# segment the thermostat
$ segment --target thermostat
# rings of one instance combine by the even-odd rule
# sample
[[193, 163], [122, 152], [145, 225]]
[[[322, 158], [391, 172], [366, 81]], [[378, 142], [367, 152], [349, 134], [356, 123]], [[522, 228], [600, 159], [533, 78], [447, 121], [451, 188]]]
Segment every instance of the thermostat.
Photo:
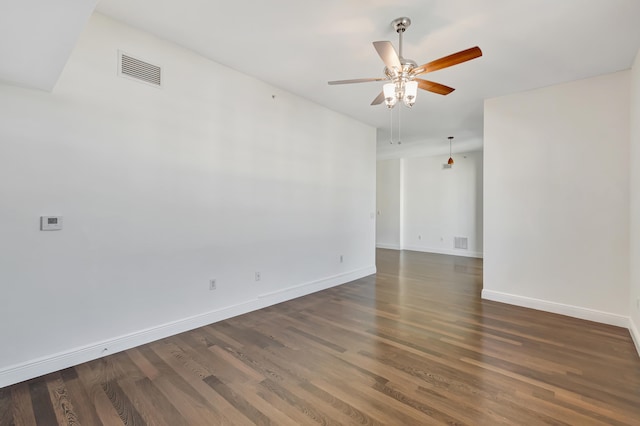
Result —
[[41, 216], [41, 231], [47, 231], [62, 230], [63, 220], [63, 216]]

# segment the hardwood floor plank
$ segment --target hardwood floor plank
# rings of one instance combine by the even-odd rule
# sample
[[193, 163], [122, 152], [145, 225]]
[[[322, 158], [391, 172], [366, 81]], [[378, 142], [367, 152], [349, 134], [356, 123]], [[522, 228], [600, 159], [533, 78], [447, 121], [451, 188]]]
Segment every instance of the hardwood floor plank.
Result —
[[0, 388], [0, 425], [9, 425], [14, 423], [14, 419], [12, 407], [12, 393], [10, 388]]
[[215, 376], [211, 375], [204, 378], [203, 381], [218, 393], [242, 414], [247, 417], [250, 421], [257, 425], [268, 425], [271, 423], [269, 418], [263, 413], [247, 402], [246, 399], [239, 394], [235, 392]]
[[352, 423], [363, 425], [378, 426], [383, 424], [376, 420], [375, 420], [366, 413], [318, 387], [312, 383], [308, 382], [304, 382], [300, 384], [301, 388], [314, 395], [344, 414], [350, 419]]
[[123, 423], [118, 413], [105, 393], [95, 371], [90, 367], [90, 363], [85, 363], [74, 367], [82, 384], [84, 387], [91, 401], [96, 413], [102, 424], [107, 425], [117, 425]]
[[251, 349], [247, 349], [237, 350], [230, 347], [226, 347], [223, 349], [239, 361], [243, 362], [248, 367], [254, 370], [265, 378], [271, 378], [274, 380], [279, 381], [286, 380], [279, 368], [271, 363], [268, 358], [267, 354], [259, 353], [259, 355], [254, 357], [255, 353], [252, 353]]
[[60, 372], [61, 377], [64, 382], [68, 392], [68, 397], [73, 403], [78, 420], [80, 424], [90, 425], [94, 425], [98, 426], [102, 424], [96, 411], [94, 404], [77, 374], [75, 368], [68, 368]]
[[267, 389], [289, 405], [302, 413], [313, 421], [322, 425], [338, 425], [339, 423], [320, 410], [318, 406], [313, 406], [304, 399], [290, 391], [285, 387], [269, 379], [265, 379], [260, 385]]
[[205, 338], [209, 341], [222, 347], [228, 346], [240, 349], [244, 346], [231, 336], [230, 336], [220, 331], [222, 328], [219, 323], [215, 323], [217, 324], [206, 326], [201, 328], [202, 332], [207, 334]]
[[406, 425], [436, 423], [436, 421], [425, 418], [420, 418], [417, 413], [409, 414], [412, 409], [405, 410], [405, 406], [399, 409], [395, 406], [390, 406], [382, 401], [383, 397], [377, 395], [372, 387], [365, 386], [354, 382], [348, 383], [343, 381], [335, 380], [316, 379], [312, 383], [319, 388], [326, 392], [331, 394], [350, 405], [356, 406], [363, 410], [377, 422], [388, 425], [401, 424]]
[[36, 422], [39, 425], [54, 425], [59, 424], [56, 415], [54, 411], [46, 381], [46, 376], [36, 379], [29, 384], [29, 389]]
[[335, 425], [337, 421], [329, 417], [323, 412], [319, 411], [317, 406], [310, 410], [310, 405], [300, 398], [293, 397], [290, 392], [285, 390], [278, 384], [272, 380], [268, 379], [258, 385], [257, 394], [271, 405], [284, 413], [292, 419], [291, 424], [310, 425], [308, 424]]
[[169, 426], [186, 426], [188, 425], [177, 410], [171, 401], [160, 392], [148, 378], [143, 378], [135, 381], [122, 381], [121, 384], [123, 390], [130, 399], [147, 424], [160, 426], [164, 425]]
[[[35, 426], [36, 422], [29, 390], [27, 383], [23, 382], [15, 385], [11, 388], [11, 402], [14, 426]], [[6, 407], [0, 406], [0, 419], [0, 425], [8, 425], [11, 411]]]
[[182, 362], [174, 357], [170, 348], [166, 348], [164, 344], [156, 342], [142, 349], [143, 354], [157, 365], [159, 361], [169, 367], [171, 371], [167, 371], [167, 375], [172, 377], [172, 381], [179, 383], [183, 383], [197, 393], [198, 393], [211, 412], [212, 418], [217, 418], [220, 424], [251, 424], [251, 422], [229, 402], [203, 381], [204, 378], [209, 376], [202, 377], [196, 373]]
[[185, 391], [184, 387], [176, 386], [175, 381], [169, 379], [164, 377], [160, 377], [154, 381], [154, 384], [165, 397], [172, 402], [186, 423], [190, 425], [225, 424], [233, 424], [225, 420], [214, 410], [210, 406], [208, 401], [199, 394], [194, 394], [195, 390]]
[[134, 348], [127, 351], [127, 354], [131, 360], [144, 375], [148, 378], [152, 380], [158, 377], [160, 373], [157, 367], [151, 362], [143, 356], [137, 348]]
[[[422, 412], [432, 411], [440, 417], [448, 416], [457, 419], [461, 422], [468, 423], [474, 418], [468, 416], [481, 414], [481, 411], [476, 410], [473, 405], [466, 406], [464, 400], [458, 396], [466, 394], [472, 397], [490, 398], [491, 394], [491, 389], [478, 389], [462, 386], [451, 378], [443, 378], [431, 373], [427, 376], [434, 376], [431, 382], [426, 381], [412, 370], [405, 371], [386, 364], [383, 360], [375, 359], [358, 354], [350, 354], [348, 358], [349, 362], [362, 368], [380, 371], [384, 371], [385, 376], [389, 378], [386, 382], [376, 381], [371, 386], [380, 392], [387, 393], [392, 389], [405, 394], [401, 396], [406, 400], [405, 403]], [[416, 395], [421, 385], [436, 390], [447, 397], [444, 402], [431, 399], [427, 401], [420, 401], [424, 398], [416, 398], [414, 402], [408, 395]], [[395, 397], [392, 393], [388, 396]]]
[[295, 420], [260, 396], [259, 383], [245, 382], [243, 383], [237, 383], [229, 384], [229, 387], [236, 393], [242, 395], [250, 405], [267, 416], [269, 420], [269, 424], [276, 425], [282, 425], [295, 424]]
[[116, 380], [101, 383], [102, 389], [118, 414], [123, 424], [127, 426], [132, 425], [130, 426], [146, 425], [146, 423], [134, 405], [122, 389]]
[[247, 365], [243, 362], [239, 360], [229, 352], [216, 345], [211, 347], [207, 350], [234, 370], [240, 372], [241, 375], [246, 378], [246, 382], [258, 383], [265, 379], [266, 377]]
[[65, 382], [63, 380], [59, 372], [50, 375], [47, 384], [53, 408], [59, 423], [57, 424], [79, 425], [80, 423], [76, 413], [74, 407], [69, 398]]
[[322, 338], [306, 332], [298, 328], [290, 326], [286, 329], [300, 335], [308, 339], [325, 346], [337, 352], [344, 353], [346, 349], [329, 341]]

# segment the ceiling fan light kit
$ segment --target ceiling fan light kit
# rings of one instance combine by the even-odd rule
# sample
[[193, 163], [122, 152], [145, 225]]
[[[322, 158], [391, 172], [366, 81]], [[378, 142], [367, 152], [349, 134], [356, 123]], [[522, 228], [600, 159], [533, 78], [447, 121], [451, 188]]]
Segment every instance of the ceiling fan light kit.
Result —
[[412, 107], [415, 103], [417, 95], [418, 83], [415, 81], [408, 81], [405, 83], [387, 83], [383, 86], [384, 100], [388, 108], [393, 108], [398, 100], [402, 100], [405, 106]]
[[373, 101], [370, 105], [377, 105], [384, 102], [388, 108], [392, 108], [399, 102], [410, 108], [415, 104], [418, 88], [423, 90], [442, 95], [447, 95], [456, 89], [441, 84], [418, 78], [419, 75], [435, 71], [465, 62], [482, 56], [482, 51], [477, 46], [424, 64], [419, 66], [414, 60], [403, 58], [403, 34], [411, 24], [411, 20], [407, 17], [403, 17], [393, 20], [391, 24], [399, 36], [398, 53], [390, 41], [379, 41], [373, 42], [374, 47], [385, 64], [384, 72], [385, 78], [365, 78], [348, 80], [330, 81], [328, 85], [346, 84], [379, 81], [388, 81], [383, 85], [383, 90]]

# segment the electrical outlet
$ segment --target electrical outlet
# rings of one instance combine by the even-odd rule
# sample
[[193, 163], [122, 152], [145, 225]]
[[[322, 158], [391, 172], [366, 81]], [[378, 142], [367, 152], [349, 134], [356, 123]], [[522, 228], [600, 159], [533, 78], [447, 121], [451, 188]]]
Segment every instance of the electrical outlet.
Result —
[[211, 291], [216, 290], [217, 286], [216, 279], [210, 279], [209, 282], [209, 290]]
[[261, 273], [259, 272], [255, 272], [255, 281], [260, 281], [261, 279]]
[[339, 262], [342, 263], [343, 263], [343, 255], [340, 255]]
[[418, 235], [418, 239], [421, 240], [421, 235]]

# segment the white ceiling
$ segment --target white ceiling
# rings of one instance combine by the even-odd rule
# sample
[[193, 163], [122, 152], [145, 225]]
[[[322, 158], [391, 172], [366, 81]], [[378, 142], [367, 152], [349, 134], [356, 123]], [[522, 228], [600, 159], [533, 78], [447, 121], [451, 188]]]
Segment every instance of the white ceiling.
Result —
[[8, 83], [48, 91], [52, 90], [71, 53], [79, 35], [99, 0], [1, 0], [0, 5], [0, 64], [0, 82]]
[[[403, 150], [408, 152], [448, 147], [446, 136], [455, 135], [454, 146], [480, 146], [482, 142], [483, 99], [593, 76], [629, 68], [640, 45], [640, 0], [294, 0], [246, 1], [180, 0], [100, 0], [97, 11], [193, 50], [211, 59], [378, 128], [379, 154], [393, 155]], [[394, 141], [397, 140], [397, 113], [402, 110], [402, 145], [389, 145], [390, 112], [382, 105], [374, 107], [368, 105], [380, 91], [382, 82], [329, 86], [326, 81], [366, 77], [381, 77], [384, 66], [370, 43], [377, 40], [390, 40], [397, 48], [397, 35], [390, 26], [392, 19], [406, 15], [413, 21], [404, 38], [404, 56], [422, 63], [477, 45], [484, 51], [482, 58], [429, 74], [425, 78], [457, 88], [451, 95], [443, 96], [421, 91], [413, 109], [395, 107]], [[5, 4], [21, 5], [31, 18], [1, 19], [0, 26], [12, 25], [16, 36], [42, 26], [48, 43], [60, 42], [54, 52], [66, 62], [69, 33], [80, 34], [82, 11], [96, 0], [56, 0], [55, 21], [46, 20], [46, 15], [29, 6], [49, 4], [47, 0], [5, 0]], [[15, 37], [0, 41], [0, 53], [26, 54]], [[53, 62], [51, 66], [36, 64], [41, 72], [49, 71], [49, 81], [56, 79], [62, 69]], [[51, 48], [41, 46], [39, 52], [54, 56]], [[67, 12], [69, 25], [58, 15]], [[35, 42], [25, 46], [37, 53]]]

